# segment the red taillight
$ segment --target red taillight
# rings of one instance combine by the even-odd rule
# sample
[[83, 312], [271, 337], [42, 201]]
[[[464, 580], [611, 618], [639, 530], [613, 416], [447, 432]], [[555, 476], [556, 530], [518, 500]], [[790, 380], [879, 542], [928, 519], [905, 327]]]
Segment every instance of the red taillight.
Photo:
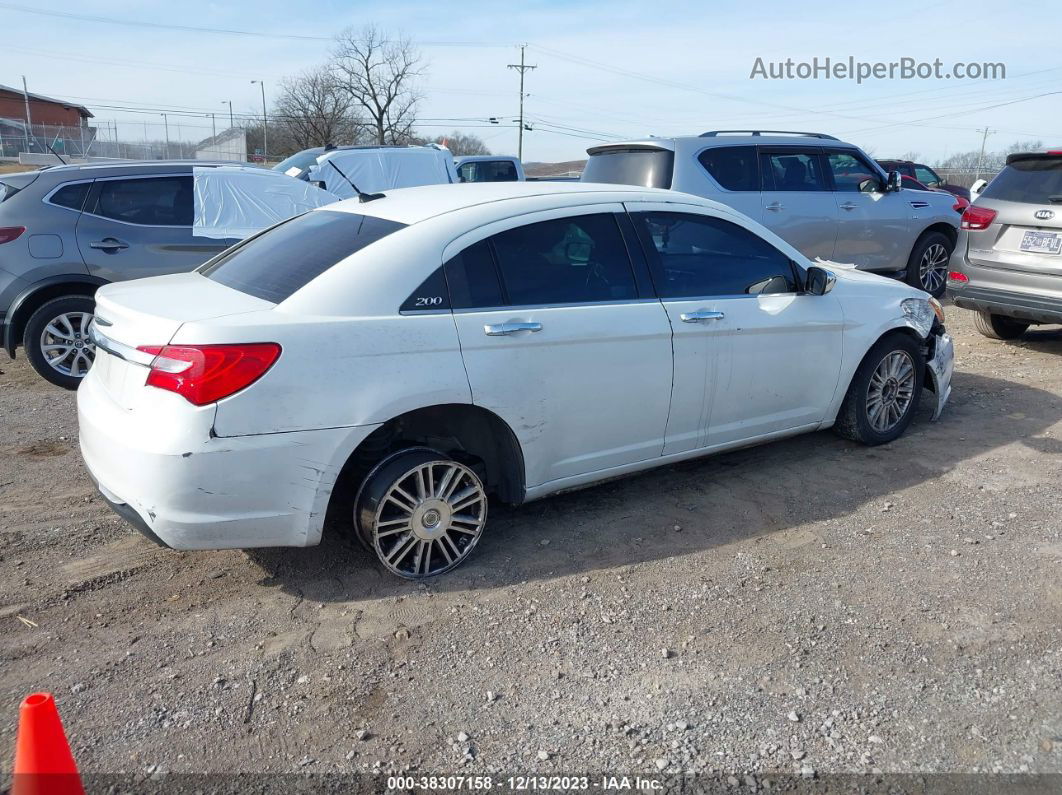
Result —
[[997, 211], [988, 208], [971, 205], [963, 214], [961, 222], [961, 228], [969, 230], [983, 230], [988, 228], [997, 216]]
[[948, 275], [948, 281], [955, 283], [964, 284], [969, 281], [968, 277], [964, 274], [960, 272], [951, 271]]
[[14, 227], [0, 227], [0, 244], [8, 243], [16, 239], [25, 232], [25, 227], [21, 226]]
[[1062, 155], [1062, 150], [1048, 150], [1047, 153], [1048, 155], [1057, 156]]
[[970, 205], [969, 201], [962, 197], [956, 197], [955, 202], [953, 205], [952, 209], [962, 215]]
[[227, 397], [247, 387], [263, 375], [275, 363], [281, 352], [280, 346], [274, 343], [250, 343], [244, 344], [141, 346], [138, 350], [155, 355], [145, 384], [177, 393], [195, 405], [206, 405]]

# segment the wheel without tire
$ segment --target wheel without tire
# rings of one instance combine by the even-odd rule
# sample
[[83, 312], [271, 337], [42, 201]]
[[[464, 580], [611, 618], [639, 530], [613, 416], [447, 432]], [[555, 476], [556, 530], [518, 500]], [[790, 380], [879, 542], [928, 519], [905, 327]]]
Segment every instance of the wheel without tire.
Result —
[[974, 321], [975, 328], [983, 335], [991, 339], [1002, 340], [1012, 340], [1020, 338], [1027, 330], [1030, 324], [1017, 320], [985, 312], [977, 312]]
[[405, 579], [420, 579], [444, 573], [464, 562], [477, 544], [486, 524], [488, 503], [484, 484], [473, 470], [441, 453], [425, 448], [411, 448], [392, 455], [379, 464], [367, 477], [355, 502], [354, 516], [356, 531], [388, 570]]
[[95, 302], [90, 296], [64, 296], [47, 301], [30, 316], [25, 328], [23, 344], [28, 359], [37, 373], [50, 382], [67, 389], [76, 389], [91, 366], [95, 356], [95, 347], [88, 339], [89, 325], [93, 317]]
[[912, 420], [922, 391], [925, 365], [920, 343], [905, 334], [890, 334], [872, 347], [855, 373], [838, 415], [834, 430], [841, 436], [870, 445], [887, 443], [901, 436]]
[[949, 262], [954, 245], [947, 235], [940, 232], [931, 232], [920, 237], [912, 251], [907, 267], [907, 282], [912, 285], [927, 292], [938, 299], [945, 291]]

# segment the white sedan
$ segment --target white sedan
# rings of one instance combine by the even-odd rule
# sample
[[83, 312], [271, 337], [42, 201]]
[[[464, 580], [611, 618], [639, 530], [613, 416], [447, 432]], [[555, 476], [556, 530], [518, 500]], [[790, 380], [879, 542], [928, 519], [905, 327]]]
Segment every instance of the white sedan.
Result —
[[115, 510], [156, 541], [181, 550], [318, 544], [328, 509], [351, 520], [356, 534], [393, 574], [413, 579], [439, 574], [465, 561], [485, 531], [489, 496], [514, 505], [594, 482], [702, 455], [832, 426], [843, 436], [868, 444], [889, 443], [910, 425], [924, 385], [934, 391], [934, 419], [949, 396], [954, 351], [939, 304], [919, 289], [833, 263], [813, 263], [759, 224], [718, 203], [670, 191], [575, 183], [496, 183], [413, 188], [327, 206], [290, 219], [220, 254], [195, 272], [108, 285], [97, 292], [96, 362], [78, 391], [81, 451], [99, 490]]

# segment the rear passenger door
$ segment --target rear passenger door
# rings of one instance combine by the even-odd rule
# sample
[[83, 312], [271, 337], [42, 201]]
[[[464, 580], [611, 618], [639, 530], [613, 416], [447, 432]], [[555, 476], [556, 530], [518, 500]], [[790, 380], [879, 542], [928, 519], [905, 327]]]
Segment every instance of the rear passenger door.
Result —
[[718, 217], [694, 210], [678, 211], [675, 206], [627, 203], [647, 254], [654, 283], [674, 328], [675, 385], [664, 453], [735, 443], [820, 423], [835, 393], [840, 363], [843, 318], [838, 300], [832, 295], [812, 296], [801, 293], [803, 273], [788, 255], [743, 225], [741, 217]]
[[832, 191], [839, 217], [834, 261], [855, 264], [860, 269], [882, 271], [904, 269], [914, 241], [909, 234], [912, 212], [911, 197], [919, 195], [905, 191], [887, 192], [879, 173], [860, 152], [851, 149], [835, 150], [826, 149], [825, 154]]
[[193, 178], [189, 172], [162, 175], [103, 178], [95, 180], [82, 213], [78, 220], [76, 234], [78, 247], [90, 273], [107, 281], [116, 281], [192, 270], [228, 246], [226, 242], [193, 237], [192, 228], [194, 209]]
[[761, 223], [765, 212], [762, 201], [760, 167], [757, 146], [723, 146], [721, 147], [709, 147], [698, 154], [698, 161], [719, 188], [718, 193], [712, 194], [712, 198], [735, 209]]
[[807, 257], [829, 259], [833, 258], [837, 233], [838, 209], [827, 180], [824, 161], [820, 147], [779, 146], [775, 147], [760, 147], [763, 213], [758, 220]]
[[473, 402], [499, 415], [513, 430], [522, 445], [528, 488], [661, 456], [672, 386], [671, 330], [663, 308], [653, 295], [645, 273], [636, 274], [620, 224], [630, 224], [619, 205], [600, 206], [535, 213], [489, 225], [460, 238], [447, 246], [445, 272]]

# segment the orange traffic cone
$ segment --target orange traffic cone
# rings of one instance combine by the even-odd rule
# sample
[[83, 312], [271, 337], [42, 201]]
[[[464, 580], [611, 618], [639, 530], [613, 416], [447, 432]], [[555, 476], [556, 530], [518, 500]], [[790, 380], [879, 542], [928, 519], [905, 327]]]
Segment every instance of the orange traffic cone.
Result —
[[83, 795], [84, 791], [76, 765], [66, 738], [53, 696], [47, 693], [34, 693], [25, 698], [21, 704], [14, 765], [12, 795]]

